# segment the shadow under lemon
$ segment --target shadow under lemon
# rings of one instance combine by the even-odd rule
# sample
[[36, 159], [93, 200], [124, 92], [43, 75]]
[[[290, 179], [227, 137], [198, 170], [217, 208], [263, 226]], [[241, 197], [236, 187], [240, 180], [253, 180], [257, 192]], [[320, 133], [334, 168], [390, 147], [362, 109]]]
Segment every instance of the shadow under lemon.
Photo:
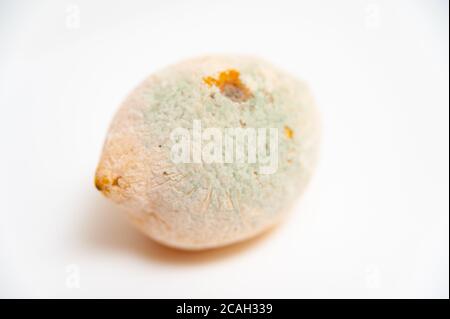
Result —
[[238, 255], [249, 249], [254, 248], [261, 243], [276, 230], [277, 225], [250, 239], [223, 247], [197, 251], [187, 251], [165, 246], [153, 240], [149, 237], [142, 233], [131, 224], [120, 207], [100, 196], [94, 191], [89, 194], [89, 205], [87, 210], [85, 219], [81, 222], [80, 232], [83, 246], [100, 251], [113, 251], [116, 253], [119, 251], [125, 254], [131, 254], [140, 258], [148, 258], [158, 262], [180, 264], [191, 264], [213, 262], [222, 259]]

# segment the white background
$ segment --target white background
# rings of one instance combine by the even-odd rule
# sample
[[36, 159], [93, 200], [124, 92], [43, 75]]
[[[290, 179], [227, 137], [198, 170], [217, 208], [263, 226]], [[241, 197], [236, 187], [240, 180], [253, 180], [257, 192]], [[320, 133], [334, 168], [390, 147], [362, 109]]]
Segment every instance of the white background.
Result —
[[[11, 1], [0, 3], [0, 198], [0, 297], [283, 297], [290, 298], [449, 297], [449, 180], [448, 1], [233, 1]], [[198, 253], [179, 252], [162, 247], [147, 239], [128, 224], [118, 208], [100, 195], [93, 186], [93, 176], [109, 122], [118, 106], [130, 90], [152, 72], [182, 59], [211, 52], [257, 54], [309, 82], [322, 112], [324, 131], [321, 162], [315, 178], [296, 210], [275, 230], [258, 239], [224, 249]]]

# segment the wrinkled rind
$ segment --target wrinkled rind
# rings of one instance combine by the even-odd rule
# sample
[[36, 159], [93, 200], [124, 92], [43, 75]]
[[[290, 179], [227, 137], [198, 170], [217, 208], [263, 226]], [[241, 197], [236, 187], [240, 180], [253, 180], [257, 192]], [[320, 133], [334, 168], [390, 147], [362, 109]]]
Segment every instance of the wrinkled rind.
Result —
[[[222, 246], [249, 238], [265, 230], [278, 221], [302, 192], [313, 172], [317, 158], [319, 139], [319, 120], [314, 102], [305, 84], [259, 59], [249, 57], [210, 56], [190, 60], [171, 66], [149, 77], [127, 97], [113, 120], [108, 133], [96, 174], [96, 187], [107, 197], [126, 208], [133, 224], [152, 238], [166, 245], [184, 249], [202, 249]], [[258, 174], [258, 164], [174, 164], [170, 159], [170, 132], [177, 127], [192, 128], [192, 121], [201, 118], [202, 128], [211, 127], [226, 128], [230, 127], [279, 128], [279, 164], [277, 173], [267, 175]], [[220, 87], [206, 84], [204, 79], [215, 76], [226, 70], [238, 70], [242, 82], [252, 95], [244, 101], [236, 101], [221, 93]]]

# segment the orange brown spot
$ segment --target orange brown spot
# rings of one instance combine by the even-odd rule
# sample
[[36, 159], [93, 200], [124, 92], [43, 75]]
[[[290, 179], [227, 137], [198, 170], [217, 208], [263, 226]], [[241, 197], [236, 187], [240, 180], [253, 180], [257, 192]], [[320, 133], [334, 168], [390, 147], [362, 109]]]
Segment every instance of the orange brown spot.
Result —
[[109, 184], [110, 184], [110, 180], [106, 177], [105, 176], [101, 177], [96, 176], [95, 179], [95, 187], [100, 191], [104, 191]]
[[216, 78], [209, 76], [202, 79], [210, 87], [214, 85], [220, 89], [221, 93], [236, 102], [242, 102], [248, 100], [252, 95], [250, 91], [246, 85], [240, 80], [240, 73], [237, 70], [231, 69], [220, 72], [218, 78]]
[[121, 178], [121, 176], [114, 178], [113, 182], [112, 180], [112, 185], [115, 186], [119, 186], [119, 181]]
[[294, 135], [294, 133], [292, 129], [290, 127], [286, 126], [284, 128], [284, 132], [285, 136], [289, 139], [292, 139]]

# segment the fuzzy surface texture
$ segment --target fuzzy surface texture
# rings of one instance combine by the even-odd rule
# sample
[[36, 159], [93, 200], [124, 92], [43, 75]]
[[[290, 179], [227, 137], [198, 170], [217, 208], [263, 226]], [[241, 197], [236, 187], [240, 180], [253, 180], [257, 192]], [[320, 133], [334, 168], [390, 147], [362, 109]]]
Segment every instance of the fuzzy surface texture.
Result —
[[[191, 59], [168, 67], [152, 75], [131, 92], [119, 109], [110, 126], [95, 177], [95, 186], [107, 197], [124, 207], [132, 223], [153, 239], [166, 245], [183, 249], [204, 249], [222, 246], [247, 239], [269, 228], [287, 213], [310, 179], [316, 163], [319, 140], [319, 122], [315, 104], [305, 83], [257, 58], [242, 56], [222, 56], [218, 55]], [[176, 128], [184, 128], [192, 132], [194, 120], [200, 121], [203, 129], [213, 127], [224, 131], [228, 128], [275, 128], [279, 131], [277, 144], [278, 162], [276, 171], [270, 174], [261, 174], [261, 162], [250, 163], [234, 161], [230, 163], [175, 163], [171, 157], [173, 142], [171, 135]]]

